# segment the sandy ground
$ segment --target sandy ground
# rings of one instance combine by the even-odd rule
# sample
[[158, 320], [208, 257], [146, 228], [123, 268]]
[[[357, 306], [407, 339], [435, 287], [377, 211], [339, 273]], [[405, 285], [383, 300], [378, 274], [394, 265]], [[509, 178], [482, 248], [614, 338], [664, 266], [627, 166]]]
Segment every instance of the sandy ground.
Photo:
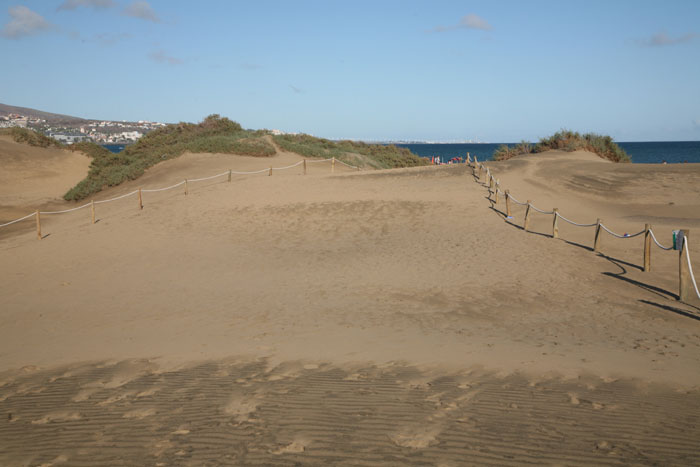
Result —
[[[141, 211], [134, 196], [98, 205], [96, 225], [91, 224], [89, 209], [42, 219], [43, 240], [38, 241], [30, 219], [0, 233], [0, 465], [32, 465], [374, 464], [488, 465], [687, 465], [700, 464], [700, 304], [677, 302], [678, 253], [653, 249], [652, 272], [641, 272], [643, 239], [603, 238], [603, 254], [592, 253], [593, 230], [560, 224], [560, 240], [551, 239], [551, 216], [534, 215], [531, 234], [520, 229], [524, 208], [515, 208], [508, 223], [468, 167], [456, 166], [363, 172], [321, 163], [274, 173], [218, 179], [158, 193], [145, 193]], [[692, 164], [664, 166], [616, 166], [585, 153], [551, 153], [488, 165], [514, 197], [585, 223], [600, 217], [615, 231], [635, 233], [648, 217], [665, 245], [673, 228], [693, 228], [700, 220], [700, 166]], [[264, 160], [235, 156], [190, 154], [155, 167], [137, 182], [100, 194], [96, 200], [221, 172], [288, 165], [300, 159], [288, 153]]]
[[15, 143], [10, 136], [0, 136], [0, 224], [23, 216], [40, 207], [63, 202], [62, 196], [87, 175], [90, 163], [90, 158], [81, 153], [53, 148], [41, 148]]

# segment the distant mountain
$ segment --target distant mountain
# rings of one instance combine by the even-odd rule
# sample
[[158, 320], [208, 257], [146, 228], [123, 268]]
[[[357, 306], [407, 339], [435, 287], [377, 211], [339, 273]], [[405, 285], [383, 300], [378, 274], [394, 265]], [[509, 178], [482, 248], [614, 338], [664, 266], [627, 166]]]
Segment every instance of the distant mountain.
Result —
[[45, 119], [49, 123], [70, 123], [75, 124], [88, 121], [86, 119], [65, 115], [46, 112], [29, 108], [7, 105], [0, 103], [0, 116], [6, 116], [10, 114], [18, 114], [29, 117]]

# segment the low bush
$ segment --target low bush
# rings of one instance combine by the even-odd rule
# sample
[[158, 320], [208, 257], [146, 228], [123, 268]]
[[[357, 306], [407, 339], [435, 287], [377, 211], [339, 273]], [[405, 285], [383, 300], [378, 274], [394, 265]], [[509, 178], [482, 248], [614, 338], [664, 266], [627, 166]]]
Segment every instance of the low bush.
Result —
[[507, 160], [520, 154], [537, 153], [549, 150], [560, 150], [571, 152], [578, 150], [584, 150], [592, 152], [605, 159], [615, 162], [631, 162], [629, 155], [620, 147], [616, 144], [610, 136], [602, 135], [591, 133], [582, 134], [568, 130], [562, 130], [549, 137], [543, 138], [534, 146], [529, 143], [524, 141], [512, 147], [505, 145], [499, 146], [494, 153], [493, 160]]
[[149, 168], [163, 160], [175, 158], [187, 152], [231, 153], [261, 157], [275, 155], [275, 147], [265, 139], [267, 132], [243, 130], [241, 124], [215, 114], [207, 117], [200, 124], [184, 123], [168, 125], [149, 133], [141, 138], [134, 144], [126, 147], [122, 152], [115, 154], [97, 145], [90, 143], [76, 143], [71, 149], [84, 151], [93, 158], [87, 177], [63, 196], [67, 200], [80, 200], [100, 191], [106, 187], [118, 185], [126, 181], [138, 178]]
[[44, 148], [53, 146], [59, 148], [64, 148], [63, 144], [53, 138], [46, 136], [43, 134], [30, 129], [17, 127], [12, 127], [8, 128], [4, 128], [0, 129], [0, 134], [8, 135], [12, 137], [15, 142], [26, 144], [37, 147], [44, 147]]
[[280, 135], [274, 136], [274, 140], [282, 149], [308, 157], [328, 158], [332, 157], [351, 164], [357, 163], [356, 159], [350, 155], [359, 154], [364, 156], [371, 161], [373, 165], [379, 168], [389, 168], [410, 167], [428, 165], [429, 161], [414, 154], [408, 149], [392, 145], [372, 144], [347, 140], [334, 141], [303, 134], [295, 135]]

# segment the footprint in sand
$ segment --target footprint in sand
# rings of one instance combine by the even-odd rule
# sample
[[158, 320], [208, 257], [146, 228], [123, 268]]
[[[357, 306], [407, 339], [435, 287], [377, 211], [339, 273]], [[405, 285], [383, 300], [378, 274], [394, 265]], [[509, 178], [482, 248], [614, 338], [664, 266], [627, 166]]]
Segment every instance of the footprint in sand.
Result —
[[143, 408], [141, 409], [137, 409], [126, 412], [122, 417], [128, 419], [142, 419], [156, 414], [156, 410], [153, 408]]
[[49, 462], [40, 464], [38, 467], [51, 467], [57, 464], [61, 464], [67, 462], [69, 458], [65, 455], [60, 455], [56, 457], [56, 458]]
[[60, 411], [62, 412], [56, 412], [50, 413], [39, 419], [31, 422], [33, 424], [45, 424], [53, 422], [59, 422], [72, 421], [81, 419], [80, 413], [76, 412]]
[[291, 443], [276, 450], [269, 452], [273, 454], [278, 455], [289, 453], [300, 453], [305, 451], [307, 443], [302, 441], [295, 441]]
[[257, 410], [258, 404], [254, 399], [247, 397], [241, 398], [234, 398], [225, 406], [223, 408], [224, 413], [231, 415], [239, 422], [249, 421], [250, 419], [249, 415]]
[[414, 449], [421, 449], [437, 443], [436, 437], [440, 434], [441, 430], [439, 427], [435, 426], [419, 426], [415, 427], [409, 427], [399, 432], [389, 436], [394, 443], [399, 446]]

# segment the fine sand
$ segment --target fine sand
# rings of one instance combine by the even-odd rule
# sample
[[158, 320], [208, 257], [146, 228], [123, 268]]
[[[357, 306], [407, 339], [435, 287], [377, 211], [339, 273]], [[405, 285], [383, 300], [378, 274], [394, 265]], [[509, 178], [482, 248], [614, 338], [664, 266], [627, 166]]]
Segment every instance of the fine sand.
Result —
[[54, 148], [40, 148], [14, 142], [10, 136], [0, 135], [0, 224], [21, 217], [38, 208], [62, 203], [63, 195], [87, 175], [91, 159], [82, 153]]
[[[504, 221], [504, 203], [494, 204], [466, 165], [360, 172], [323, 162], [276, 172], [192, 182], [165, 192], [144, 193], [142, 211], [135, 195], [97, 206], [97, 224], [91, 224], [90, 208], [42, 218], [43, 240], [37, 240], [32, 218], [0, 231], [0, 465], [377, 465], [544, 465], [700, 465], [700, 301], [678, 302], [678, 253], [652, 248], [652, 272], [641, 272], [643, 237], [617, 239], [605, 234], [600, 255], [591, 251], [594, 230], [559, 223], [561, 240], [550, 239], [552, 215], [533, 214], [531, 232], [521, 230], [524, 208], [513, 205], [513, 219]], [[587, 153], [550, 152], [487, 165], [513, 197], [586, 224], [600, 218], [615, 232], [635, 233], [651, 222], [660, 241], [669, 246], [671, 229], [688, 228], [697, 271], [700, 265], [700, 165], [617, 165]], [[283, 153], [271, 158], [191, 154], [157, 165], [138, 181], [98, 194], [97, 200], [232, 170], [243, 171], [294, 164], [300, 157]]]

